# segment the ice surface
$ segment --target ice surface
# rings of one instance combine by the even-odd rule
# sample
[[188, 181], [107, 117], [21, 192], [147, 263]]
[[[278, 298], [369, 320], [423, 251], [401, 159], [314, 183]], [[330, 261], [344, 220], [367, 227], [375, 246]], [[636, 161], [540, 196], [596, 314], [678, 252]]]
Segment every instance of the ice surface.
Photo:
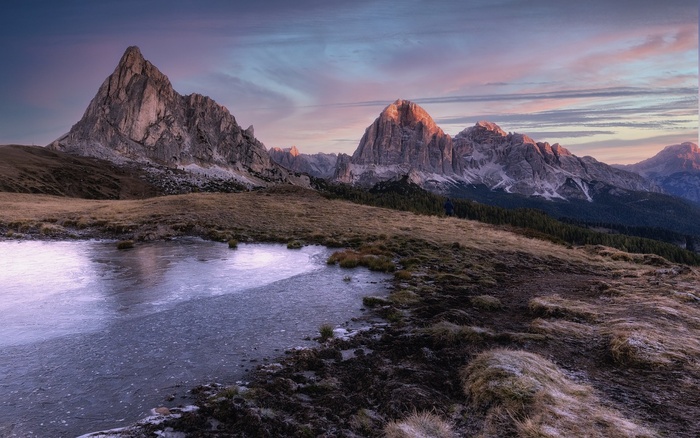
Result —
[[[384, 276], [361, 269], [349, 271], [324, 263], [331, 251], [322, 247], [307, 246], [299, 250], [289, 250], [283, 245], [241, 245], [233, 251], [226, 244], [193, 240], [139, 244], [132, 250], [118, 251], [114, 242], [0, 242], [0, 430], [12, 430], [9, 436], [72, 437], [92, 431], [123, 427], [146, 416], [153, 407], [184, 405], [187, 389], [215, 381], [232, 383], [245, 377], [245, 371], [283, 354], [283, 350], [303, 345], [316, 345], [302, 339], [317, 336], [320, 324], [329, 323], [335, 326], [361, 314], [362, 296], [382, 294]], [[353, 282], [343, 281], [349, 273]]]

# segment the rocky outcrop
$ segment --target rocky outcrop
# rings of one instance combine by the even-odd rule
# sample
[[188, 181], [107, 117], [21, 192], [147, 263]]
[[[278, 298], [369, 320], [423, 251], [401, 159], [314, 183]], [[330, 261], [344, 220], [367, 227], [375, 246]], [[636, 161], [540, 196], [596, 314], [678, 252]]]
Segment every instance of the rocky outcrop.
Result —
[[330, 178], [334, 175], [336, 164], [338, 158], [337, 154], [318, 153], [316, 154], [301, 154], [295, 145], [290, 148], [272, 148], [268, 151], [272, 161], [290, 170], [300, 173], [305, 173], [312, 176], [325, 179]]
[[253, 127], [242, 129], [227, 109], [208, 97], [197, 94], [182, 96], [174, 90], [168, 78], [143, 57], [139, 49], [133, 45], [127, 49], [113, 73], [104, 81], [79, 122], [75, 124], [67, 134], [50, 144], [48, 148], [73, 154], [102, 158], [117, 162], [127, 161], [156, 164], [169, 167], [238, 177], [241, 181], [251, 185], [260, 185], [267, 181], [281, 181], [287, 178], [286, 172], [272, 162], [263, 144], [254, 137]]
[[653, 157], [632, 165], [617, 165], [616, 167], [637, 173], [653, 181], [669, 194], [685, 198], [700, 204], [700, 151], [696, 143], [686, 142], [681, 144], [668, 146]]

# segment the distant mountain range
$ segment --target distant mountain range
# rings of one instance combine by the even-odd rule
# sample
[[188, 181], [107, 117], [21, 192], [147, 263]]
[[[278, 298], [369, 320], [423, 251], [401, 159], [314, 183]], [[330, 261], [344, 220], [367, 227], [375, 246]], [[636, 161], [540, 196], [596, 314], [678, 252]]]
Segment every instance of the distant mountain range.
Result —
[[289, 148], [280, 148], [276, 147], [272, 148], [268, 151], [272, 160], [282, 166], [295, 172], [305, 173], [319, 178], [328, 179], [334, 176], [338, 155], [333, 153], [329, 154], [325, 153], [319, 153], [310, 155], [300, 153], [296, 147], [293, 146]]
[[630, 165], [616, 165], [615, 167], [637, 173], [654, 182], [667, 193], [673, 195], [688, 199], [695, 202], [700, 203], [700, 152], [696, 143], [686, 142], [681, 144], [668, 146], [652, 158]]
[[[304, 174], [334, 182], [369, 188], [378, 183], [406, 178], [431, 192], [509, 207], [533, 207], [543, 209], [554, 216], [586, 221], [669, 227], [678, 232], [699, 235], [700, 205], [687, 205], [665, 193], [700, 203], [700, 154], [695, 143], [669, 146], [653, 158], [630, 166], [611, 166], [589, 157], [577, 157], [561, 145], [538, 142], [523, 134], [507, 133], [493, 122], [481, 121], [452, 137], [444, 132], [424, 109], [411, 101], [397, 100], [386, 107], [366, 130], [353, 154], [302, 154], [296, 147], [267, 149], [255, 138], [253, 128], [242, 129], [228, 110], [208, 97], [197, 94], [184, 96], [177, 93], [166, 76], [144, 58], [137, 47], [129, 47], [113, 72], [103, 83], [82, 117], [67, 134], [48, 145], [51, 150], [104, 159], [114, 163], [175, 170], [159, 173], [157, 179], [177, 175], [177, 181], [159, 186], [164, 193], [176, 193], [178, 185], [214, 188], [235, 186], [197, 182], [203, 177], [234, 181], [249, 188], [282, 183], [309, 186], [310, 180]], [[196, 175], [198, 179], [186, 181], [186, 175]]]
[[[424, 109], [410, 101], [398, 100], [385, 108], [374, 122], [369, 126], [352, 156], [339, 154], [332, 177], [334, 181], [369, 187], [381, 181], [392, 180], [408, 175], [410, 180], [427, 189], [446, 194], [464, 191], [466, 186], [545, 200], [582, 201], [593, 202], [597, 193], [619, 190], [649, 193], [666, 193], [700, 203], [700, 155], [696, 144], [690, 143], [668, 147], [655, 157], [638, 164], [626, 166], [604, 164], [591, 157], [577, 157], [561, 145], [538, 142], [523, 134], [507, 133], [494, 123], [481, 121], [452, 137], [442, 131]], [[320, 178], [329, 178], [332, 156], [300, 154], [295, 147], [293, 153], [280, 150], [272, 156], [275, 161], [295, 171], [305, 172]]]

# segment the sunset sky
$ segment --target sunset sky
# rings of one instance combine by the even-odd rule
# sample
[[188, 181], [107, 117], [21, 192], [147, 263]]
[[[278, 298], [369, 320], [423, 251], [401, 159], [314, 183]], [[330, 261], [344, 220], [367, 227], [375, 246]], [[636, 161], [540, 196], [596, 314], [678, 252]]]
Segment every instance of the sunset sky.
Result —
[[179, 94], [204, 93], [228, 108], [244, 128], [253, 123], [256, 136], [268, 147], [298, 147], [301, 152], [353, 152], [366, 128], [387, 105], [399, 98], [411, 100], [425, 108], [446, 132], [453, 135], [482, 119], [497, 123], [506, 131], [525, 133], [539, 141], [559, 142], [577, 155], [589, 155], [609, 163], [633, 163], [653, 155], [667, 145], [698, 139], [698, 0], [456, 0], [452, 1], [312, 0], [203, 1], [185, 0], [55, 1], [11, 0], [4, 2], [0, 28], [0, 144], [46, 144], [68, 131], [77, 122], [104, 79], [111, 74], [127, 45], [138, 45], [143, 55], [168, 76]]

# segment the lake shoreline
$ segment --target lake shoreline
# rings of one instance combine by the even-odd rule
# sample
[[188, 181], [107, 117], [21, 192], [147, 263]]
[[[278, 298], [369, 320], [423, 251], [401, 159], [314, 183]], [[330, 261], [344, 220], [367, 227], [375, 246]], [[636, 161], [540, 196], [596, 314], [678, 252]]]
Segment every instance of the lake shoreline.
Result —
[[[10, 312], [3, 328], [4, 356], [0, 362], [4, 394], [0, 430], [11, 427], [16, 435], [69, 436], [73, 431], [85, 432], [85, 425], [115, 426], [140, 419], [149, 409], [194, 402], [189, 388], [213, 382], [245, 381], [250, 370], [289, 349], [314, 346], [319, 327], [327, 322], [351, 331], [368, 325], [361, 310], [363, 294], [386, 294], [383, 276], [367, 272], [355, 272], [349, 280], [345, 271], [325, 263], [332, 251], [315, 245], [292, 250], [281, 244], [240, 244], [235, 250], [222, 243], [184, 237], [177, 241], [143, 243], [123, 252], [107, 241], [43, 241], [0, 242], [0, 253], [14, 255], [13, 259], [0, 258], [0, 284], [12, 285], [4, 291], [4, 311]], [[25, 278], [28, 269], [43, 268], [33, 278]], [[54, 281], [55, 288], [43, 287]], [[34, 268], [23, 261], [39, 264]], [[21, 297], [17, 305], [8, 304]]]

